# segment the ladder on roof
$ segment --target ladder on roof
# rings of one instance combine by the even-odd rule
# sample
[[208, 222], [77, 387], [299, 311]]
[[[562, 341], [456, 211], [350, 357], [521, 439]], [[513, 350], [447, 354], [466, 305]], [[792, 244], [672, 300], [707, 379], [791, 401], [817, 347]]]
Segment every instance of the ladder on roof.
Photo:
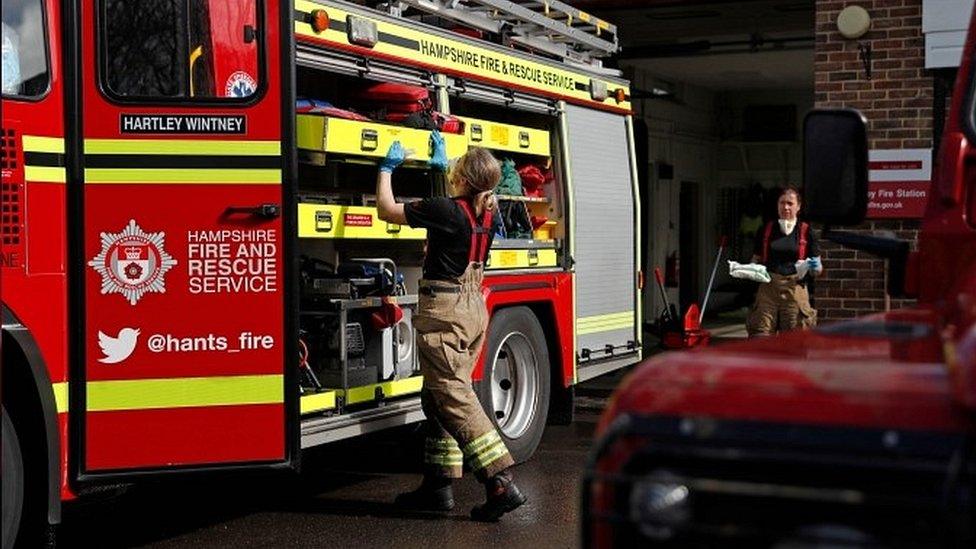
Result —
[[619, 49], [616, 26], [557, 0], [398, 0], [403, 4], [409, 5], [422, 11], [478, 29], [501, 35], [508, 42], [574, 62], [597, 66], [601, 65], [600, 59], [616, 53]]

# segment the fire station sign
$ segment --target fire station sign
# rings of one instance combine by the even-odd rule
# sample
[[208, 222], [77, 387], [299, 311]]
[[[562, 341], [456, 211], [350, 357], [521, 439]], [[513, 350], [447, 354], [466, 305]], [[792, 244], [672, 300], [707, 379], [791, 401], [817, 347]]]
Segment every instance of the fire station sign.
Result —
[[923, 216], [931, 184], [932, 162], [932, 149], [887, 149], [869, 151], [869, 182], [867, 218], [919, 218]]

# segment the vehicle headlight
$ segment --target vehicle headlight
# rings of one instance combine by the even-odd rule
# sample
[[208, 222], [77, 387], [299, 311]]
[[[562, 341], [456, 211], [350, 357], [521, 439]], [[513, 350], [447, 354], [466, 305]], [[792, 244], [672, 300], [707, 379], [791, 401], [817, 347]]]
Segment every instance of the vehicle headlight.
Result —
[[643, 535], [651, 539], [666, 540], [674, 537], [679, 529], [690, 522], [692, 513], [689, 488], [674, 475], [668, 472], [656, 472], [639, 480], [631, 487], [629, 515], [631, 521], [636, 524]]

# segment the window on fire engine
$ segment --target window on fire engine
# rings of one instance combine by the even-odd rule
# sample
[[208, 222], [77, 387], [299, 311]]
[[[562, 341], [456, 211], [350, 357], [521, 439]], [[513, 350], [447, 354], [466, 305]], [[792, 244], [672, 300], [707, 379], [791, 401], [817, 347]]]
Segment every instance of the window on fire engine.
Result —
[[2, 5], [2, 95], [10, 96], [39, 97], [47, 91], [49, 84], [49, 75], [42, 0], [3, 0]]
[[211, 99], [245, 99], [258, 92], [259, 54], [257, 24], [257, 0], [102, 0], [103, 27], [104, 77], [107, 90], [114, 96], [132, 99], [188, 98]]

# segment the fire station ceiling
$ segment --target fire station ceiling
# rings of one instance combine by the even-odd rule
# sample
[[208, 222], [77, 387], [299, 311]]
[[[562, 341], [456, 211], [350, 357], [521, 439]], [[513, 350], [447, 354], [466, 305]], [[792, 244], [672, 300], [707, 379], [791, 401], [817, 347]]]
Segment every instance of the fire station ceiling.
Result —
[[814, 0], [739, 0], [735, 1], [667, 0], [571, 0], [578, 7], [603, 17], [617, 25], [622, 50], [619, 56], [621, 65], [642, 68], [662, 77], [719, 90], [774, 89], [800, 89], [813, 87]]

